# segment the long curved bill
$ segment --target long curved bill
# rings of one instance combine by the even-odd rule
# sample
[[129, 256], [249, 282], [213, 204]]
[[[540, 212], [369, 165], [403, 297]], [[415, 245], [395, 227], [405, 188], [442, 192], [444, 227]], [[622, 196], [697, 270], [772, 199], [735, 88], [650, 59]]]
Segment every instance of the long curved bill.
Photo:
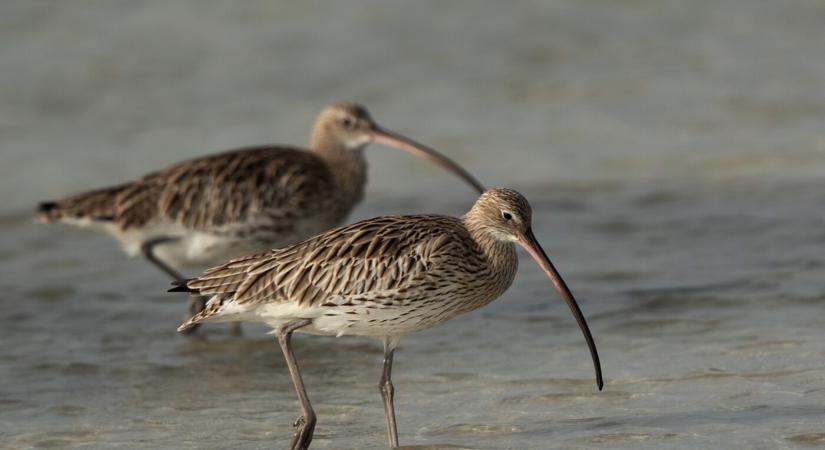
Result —
[[408, 152], [414, 155], [433, 162], [458, 176], [463, 179], [481, 194], [485, 192], [485, 187], [464, 169], [456, 163], [445, 156], [432, 149], [414, 141], [402, 135], [390, 131], [374, 125], [371, 135], [374, 143], [380, 144], [400, 149]]
[[587, 323], [572, 293], [534, 236], [530, 228], [523, 235], [518, 236], [518, 241], [542, 268], [551, 280], [569, 307], [579, 326], [586, 340], [590, 351], [594, 366], [596, 375], [596, 382], [599, 390], [603, 389], [603, 379], [600, 362], [597, 349]]

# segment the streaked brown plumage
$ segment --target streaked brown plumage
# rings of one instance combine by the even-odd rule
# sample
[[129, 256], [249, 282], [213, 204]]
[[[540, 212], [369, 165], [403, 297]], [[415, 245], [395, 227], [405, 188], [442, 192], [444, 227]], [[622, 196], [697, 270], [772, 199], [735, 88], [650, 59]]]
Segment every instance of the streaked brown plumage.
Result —
[[597, 353], [587, 325], [571, 294], [531, 233], [531, 209], [525, 198], [513, 190], [499, 188], [485, 192], [463, 219], [432, 215], [378, 217], [330, 230], [293, 246], [239, 258], [209, 270], [200, 277], [186, 281], [172, 291], [184, 291], [211, 297], [205, 309], [180, 326], [179, 331], [205, 321], [250, 321], [263, 322], [276, 329], [303, 407], [303, 415], [292, 448], [306, 448], [310, 442], [315, 418], [305, 394], [289, 343], [292, 331], [329, 335], [358, 335], [379, 337], [385, 343], [385, 368], [382, 384], [391, 446], [397, 446], [391, 384], [389, 380], [393, 352], [402, 334], [435, 326], [459, 314], [484, 306], [505, 292], [512, 282], [518, 267], [514, 241], [524, 246], [548, 274], [572, 310], [588, 342], [596, 370], [598, 387], [602, 386], [601, 372]]
[[[335, 197], [326, 195], [336, 187], [330, 169], [323, 160], [309, 152], [285, 147], [257, 147], [232, 151], [186, 161], [172, 166], [165, 170], [147, 175], [135, 182], [80, 194], [67, 198], [44, 210], [41, 217], [49, 222], [65, 219], [91, 219], [110, 223], [125, 232], [149, 226], [154, 222], [164, 221], [194, 230], [222, 232], [228, 226], [259, 222], [270, 222], [276, 232], [270, 234], [277, 241], [278, 230], [289, 230], [299, 218], [316, 216], [326, 206], [337, 206], [323, 200]], [[343, 207], [337, 207], [330, 211], [331, 219], [342, 220], [346, 214]]]
[[214, 264], [245, 253], [292, 244], [341, 223], [361, 199], [366, 181], [366, 164], [363, 154], [364, 146], [374, 142], [396, 147], [435, 162], [458, 175], [480, 192], [484, 188], [461, 167], [433, 150], [402, 136], [381, 128], [374, 122], [365, 108], [357, 104], [344, 102], [332, 105], [321, 112], [312, 131], [310, 151], [286, 146], [262, 146], [236, 150], [186, 161], [147, 175], [137, 181], [80, 194], [58, 201], [41, 204], [39, 217], [42, 222], [61, 222], [104, 230], [115, 236], [132, 256], [141, 253], [176, 279], [181, 279], [176, 269], [189, 265]]

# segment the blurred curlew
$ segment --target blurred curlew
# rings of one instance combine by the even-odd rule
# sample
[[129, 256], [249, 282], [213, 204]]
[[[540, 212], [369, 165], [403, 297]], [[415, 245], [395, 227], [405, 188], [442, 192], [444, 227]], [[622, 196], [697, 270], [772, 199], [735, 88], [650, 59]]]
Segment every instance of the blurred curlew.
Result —
[[[40, 203], [39, 220], [47, 223], [58, 222], [105, 231], [119, 240], [129, 255], [139, 254], [176, 280], [184, 280], [178, 271], [183, 266], [217, 264], [242, 254], [290, 245], [342, 223], [363, 196], [367, 169], [363, 150], [370, 142], [397, 148], [434, 162], [459, 176], [481, 193], [484, 189], [481, 184], [460, 166], [441, 154], [408, 138], [379, 127], [364, 107], [354, 103], [342, 102], [331, 105], [322, 111], [315, 122], [309, 150], [283, 146], [263, 146], [240, 149], [185, 161], [131, 182], [74, 195], [58, 201]], [[193, 296], [189, 311], [193, 314], [203, 309], [204, 300]]]
[[384, 402], [390, 448], [398, 446], [391, 377], [393, 355], [401, 335], [438, 325], [460, 314], [482, 307], [503, 294], [513, 281], [517, 268], [516, 242], [524, 247], [548, 275], [571, 310], [587, 342], [596, 372], [597, 387], [601, 390], [603, 382], [598, 353], [586, 322], [572, 294], [531, 231], [531, 207], [522, 195], [510, 189], [497, 188], [484, 193], [462, 219], [435, 215], [395, 216], [379, 217], [336, 228], [289, 247], [239, 258], [209, 270], [200, 277], [178, 283], [171, 291], [183, 291], [210, 297], [205, 309], [178, 327], [181, 332], [201, 322], [243, 321], [263, 322], [275, 330], [301, 404], [300, 414], [290, 449], [307, 449], [311, 441], [316, 420], [291, 347], [291, 336], [294, 331], [323, 335], [374, 336], [384, 343], [384, 364], [379, 386]]

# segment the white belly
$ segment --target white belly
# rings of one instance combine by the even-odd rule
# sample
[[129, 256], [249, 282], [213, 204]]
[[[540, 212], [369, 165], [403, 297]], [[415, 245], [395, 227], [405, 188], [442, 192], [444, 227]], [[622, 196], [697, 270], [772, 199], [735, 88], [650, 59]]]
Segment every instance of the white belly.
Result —
[[[421, 330], [443, 323], [459, 313], [447, 303], [437, 303], [427, 309], [416, 309], [408, 306], [368, 307], [363, 305], [349, 306], [318, 306], [308, 307], [300, 306], [293, 302], [271, 303], [260, 305], [239, 305], [231, 301], [225, 301], [219, 312], [208, 318], [207, 322], [222, 322], [245, 321], [264, 323], [275, 329], [287, 322], [297, 319], [311, 319], [312, 323], [300, 329], [300, 332], [319, 335], [342, 336], [346, 335], [379, 337], [398, 335]], [[209, 301], [219, 301], [213, 298]]]
[[155, 254], [163, 261], [175, 268], [212, 266], [224, 263], [234, 258], [248, 254], [262, 252], [296, 243], [328, 229], [331, 225], [322, 220], [305, 220], [294, 227], [294, 232], [277, 234], [271, 233], [259, 233], [247, 236], [239, 236], [229, 230], [220, 230], [213, 232], [191, 230], [176, 224], [164, 223], [153, 225], [139, 229], [123, 231], [112, 227], [105, 228], [120, 241], [127, 253], [133, 256], [140, 255], [142, 243], [156, 239], [170, 238], [170, 240], [154, 247]]

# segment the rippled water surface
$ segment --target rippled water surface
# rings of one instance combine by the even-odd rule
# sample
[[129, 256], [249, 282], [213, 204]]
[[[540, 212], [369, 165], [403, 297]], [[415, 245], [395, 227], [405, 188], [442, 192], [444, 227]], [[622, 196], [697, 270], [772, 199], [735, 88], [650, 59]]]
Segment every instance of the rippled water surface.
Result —
[[[176, 335], [186, 299], [168, 293], [164, 276], [138, 259], [127, 259], [109, 238], [67, 228], [32, 225], [30, 210], [37, 201], [135, 176], [185, 158], [225, 148], [263, 142], [305, 143], [315, 112], [334, 99], [351, 98], [366, 102], [378, 122], [435, 146], [461, 162], [487, 184], [517, 187], [533, 202], [535, 232], [579, 298], [601, 352], [607, 385], [598, 393], [584, 342], [568, 311], [540, 270], [524, 255], [516, 283], [499, 301], [441, 327], [402, 338], [394, 369], [400, 439], [409, 448], [534, 449], [825, 448], [825, 126], [825, 6], [816, 1], [734, 2], [571, 1], [522, 3], [416, 2], [394, 7], [377, 1], [324, 3], [92, 2], [85, 9], [67, 3], [5, 2], [0, 10], [0, 278], [0, 448], [249, 449], [286, 447], [298, 406], [279, 350], [264, 326], [246, 326], [244, 338], [230, 337], [225, 326], [209, 326], [194, 339]], [[313, 448], [349, 449], [384, 448], [386, 440], [378, 383], [381, 355], [377, 341], [297, 336], [296, 350], [319, 420]], [[352, 217], [421, 212], [464, 213], [474, 194], [449, 176], [397, 152], [377, 147], [368, 149], [371, 171], [367, 198]]]

